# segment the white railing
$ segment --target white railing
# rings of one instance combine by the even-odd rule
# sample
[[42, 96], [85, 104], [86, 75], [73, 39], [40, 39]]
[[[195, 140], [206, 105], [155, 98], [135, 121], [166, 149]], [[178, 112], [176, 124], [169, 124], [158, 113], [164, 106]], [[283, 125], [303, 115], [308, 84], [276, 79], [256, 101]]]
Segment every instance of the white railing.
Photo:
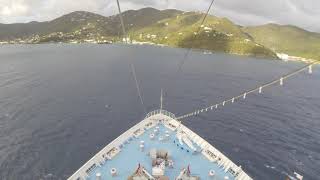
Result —
[[[217, 163], [224, 167], [225, 171], [226, 172], [230, 170], [230, 169], [233, 171], [238, 170], [240, 167], [235, 164], [227, 157], [217, 149], [201, 137], [197, 134], [195, 133], [187, 127], [182, 124], [179, 123], [180, 126], [179, 128], [187, 134], [192, 140], [195, 143], [204, 150], [209, 150], [214, 153], [217, 157], [221, 159], [220, 162], [215, 162]], [[251, 180], [253, 179], [249, 176], [243, 171], [236, 175], [235, 174], [231, 174], [234, 175], [235, 179], [240, 180]], [[177, 121], [176, 121], [175, 119], [176, 123], [178, 123]]]
[[175, 115], [172, 113], [165, 110], [158, 109], [158, 110], [153, 111], [148, 113], [145, 118], [146, 119], [152, 116], [159, 114], [165, 115], [173, 119], [176, 119]]
[[119, 147], [120, 145], [126, 141], [131, 137], [133, 137], [135, 131], [140, 128], [143, 129], [147, 123], [151, 122], [147, 120], [143, 120], [128, 130], [126, 131], [117, 138], [110, 143], [106, 146], [100, 151], [95, 155], [88, 161], [79, 169], [71, 176], [67, 179], [70, 180], [76, 180], [80, 179], [81, 180], [86, 179], [88, 176], [87, 170], [94, 165], [99, 166], [101, 162], [102, 163], [106, 163], [104, 162], [105, 160], [104, 155], [106, 155], [108, 151], [115, 147]]
[[119, 147], [122, 143], [126, 141], [131, 137], [133, 137], [134, 133], [139, 129], [143, 129], [151, 122], [153, 122], [152, 118], [148, 119], [149, 117], [159, 115], [163, 115], [167, 116], [171, 118], [167, 123], [172, 123], [178, 126], [191, 138], [194, 143], [195, 143], [204, 150], [208, 150], [215, 154], [220, 160], [217, 163], [225, 168], [225, 172], [229, 171], [230, 169], [235, 172], [239, 172], [239, 174], [233, 174], [237, 180], [253, 180], [243, 171], [237, 171], [241, 168], [235, 164], [222, 153], [210, 144], [205, 140], [191, 130], [182, 124], [177, 121], [174, 114], [169, 112], [165, 110], [156, 110], [147, 114], [145, 119], [134, 126], [125, 132], [113, 141], [106, 146], [88, 161], [78, 170], [70, 177], [69, 176], [68, 180], [82, 180], [87, 178], [89, 173], [85, 172], [92, 167], [100, 166], [100, 163], [105, 163], [105, 154], [110, 150], [115, 147]]

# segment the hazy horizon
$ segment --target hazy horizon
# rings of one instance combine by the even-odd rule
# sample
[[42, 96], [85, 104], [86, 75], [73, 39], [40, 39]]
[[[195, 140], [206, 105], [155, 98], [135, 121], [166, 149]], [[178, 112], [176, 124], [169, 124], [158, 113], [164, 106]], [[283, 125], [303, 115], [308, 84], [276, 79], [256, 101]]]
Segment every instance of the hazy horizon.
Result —
[[[283, 25], [293, 25], [314, 32], [320, 32], [320, 1], [310, 0], [301, 1], [295, 0], [271, 0], [267, 2], [260, 0], [255, 1], [243, 0], [223, 0], [225, 1], [216, 0], [210, 14], [221, 17], [225, 17], [242, 26], [253, 26], [271, 23]], [[48, 21], [69, 13], [76, 11], [86, 11], [99, 14], [105, 16], [113, 15], [117, 13], [116, 2], [115, 0], [91, 0], [93, 1], [83, 0], [74, 1], [68, 0], [14, 0], [10, 1], [0, 0], [0, 23], [4, 24], [25, 23], [35, 21], [39, 22]], [[201, 0], [196, 2], [189, 0], [176, 0], [172, 1], [166, 0], [121, 0], [120, 2], [123, 10], [135, 10], [147, 7], [163, 10], [164, 9], [176, 9], [184, 11], [206, 11], [211, 1], [212, 0]]]
[[[5, 23], [1, 23], [0, 21], [0, 24], [8, 24], [6, 25], [15, 24], [23, 24], [35, 22], [40, 22], [38, 23], [44, 22], [48, 22], [59, 18], [65, 15], [70, 14], [76, 12], [85, 12], [92, 13], [106, 17], [113, 16], [113, 15], [117, 15], [119, 13], [115, 13], [110, 15], [105, 15], [97, 13], [98, 12], [93, 12], [85, 10], [75, 10], [73, 11], [67, 12], [64, 14], [58, 16], [51, 19], [40, 21], [34, 20], [23, 22]], [[270, 24], [274, 24], [286, 26], [295, 26], [302, 29], [306, 30], [310, 32], [320, 33], [320, 32], [309, 30], [299, 26], [291, 24], [284, 24], [273, 22], [269, 22], [258, 24], [252, 25], [248, 25], [240, 24], [236, 22], [232, 21], [236, 24], [240, 26], [244, 26], [248, 27], [253, 26], [260, 26]], [[179, 9], [176, 8], [160, 9], [152, 7], [141, 7], [143, 8], [133, 9], [128, 9], [124, 11], [135, 10], [139, 10], [147, 8], [151, 8], [159, 10], [167, 10], [169, 9], [182, 11], [187, 12], [192, 12], [190, 11], [186, 11]], [[214, 15], [216, 14], [212, 14], [210, 15], [216, 16], [222, 18], [227, 18], [231, 20], [230, 18], [222, 16]]]

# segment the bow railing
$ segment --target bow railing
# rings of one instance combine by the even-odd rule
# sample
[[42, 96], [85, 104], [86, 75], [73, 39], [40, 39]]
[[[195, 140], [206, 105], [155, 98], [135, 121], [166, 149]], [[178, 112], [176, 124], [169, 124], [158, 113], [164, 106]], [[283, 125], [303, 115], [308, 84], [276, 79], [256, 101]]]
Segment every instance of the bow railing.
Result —
[[150, 117], [158, 114], [162, 114], [170, 117], [174, 119], [176, 119], [175, 115], [172, 113], [168, 111], [159, 109], [158, 110], [154, 110], [154, 111], [148, 113], [145, 118], [146, 119]]

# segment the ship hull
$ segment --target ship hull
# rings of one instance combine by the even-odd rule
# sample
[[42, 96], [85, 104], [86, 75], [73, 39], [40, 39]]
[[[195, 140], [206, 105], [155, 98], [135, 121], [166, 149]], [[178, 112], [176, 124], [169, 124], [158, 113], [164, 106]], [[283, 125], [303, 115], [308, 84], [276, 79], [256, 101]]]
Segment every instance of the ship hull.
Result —
[[[146, 172], [150, 172], [151, 177], [155, 168], [152, 163], [151, 151], [158, 150], [166, 151], [172, 160], [172, 164], [163, 171], [163, 176], [169, 179], [175, 179], [179, 174], [182, 168], [191, 167], [191, 173], [196, 174], [199, 179], [208, 179], [212, 178], [221, 179], [229, 179], [250, 180], [251, 178], [242, 170], [240, 166], [235, 165], [231, 160], [201, 137], [185, 126], [178, 121], [173, 114], [164, 110], [157, 110], [148, 114], [146, 118], [128, 130], [106, 146], [87, 162], [78, 170], [74, 174], [67, 179], [69, 180], [102, 179], [107, 179], [124, 180], [131, 176], [136, 170], [138, 166], [143, 166]], [[184, 136], [179, 142], [179, 136]]]

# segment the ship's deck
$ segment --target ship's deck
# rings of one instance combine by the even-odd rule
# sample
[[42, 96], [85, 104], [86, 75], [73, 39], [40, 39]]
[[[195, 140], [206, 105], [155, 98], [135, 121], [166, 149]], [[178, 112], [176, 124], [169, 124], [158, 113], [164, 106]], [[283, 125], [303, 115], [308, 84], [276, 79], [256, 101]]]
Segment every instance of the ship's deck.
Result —
[[[165, 176], [169, 177], [170, 180], [174, 180], [179, 174], [182, 168], [187, 168], [188, 165], [190, 165], [191, 175], [199, 176], [201, 180], [210, 179], [208, 174], [210, 170], [214, 170], [216, 175], [215, 176], [215, 180], [224, 179], [227, 175], [230, 180], [235, 178], [229, 173], [224, 172], [224, 170], [215, 163], [211, 162], [205, 157], [200, 153], [194, 154], [191, 151], [187, 152], [188, 147], [181, 149], [181, 146], [177, 146], [176, 132], [174, 132], [162, 125], [158, 125], [159, 127], [159, 134], [152, 141], [149, 136], [154, 131], [155, 127], [145, 131], [144, 133], [137, 138], [133, 138], [132, 140], [127, 143], [121, 148], [121, 152], [111, 159], [106, 161], [102, 166], [98, 166], [92, 170], [89, 174], [88, 180], [96, 180], [96, 173], [101, 173], [101, 179], [104, 180], [125, 180], [137, 169], [139, 162], [151, 175], [152, 171], [151, 157], [148, 154], [150, 150], [154, 148], [159, 149], [167, 150], [171, 157], [174, 162], [174, 168], [166, 168], [165, 172]], [[159, 141], [159, 136], [165, 136], [165, 131], [169, 131], [170, 136], [168, 140], [164, 141]], [[110, 171], [113, 167], [117, 169], [117, 176], [112, 177]], [[144, 141], [145, 147], [143, 152], [139, 149], [140, 141]]]

